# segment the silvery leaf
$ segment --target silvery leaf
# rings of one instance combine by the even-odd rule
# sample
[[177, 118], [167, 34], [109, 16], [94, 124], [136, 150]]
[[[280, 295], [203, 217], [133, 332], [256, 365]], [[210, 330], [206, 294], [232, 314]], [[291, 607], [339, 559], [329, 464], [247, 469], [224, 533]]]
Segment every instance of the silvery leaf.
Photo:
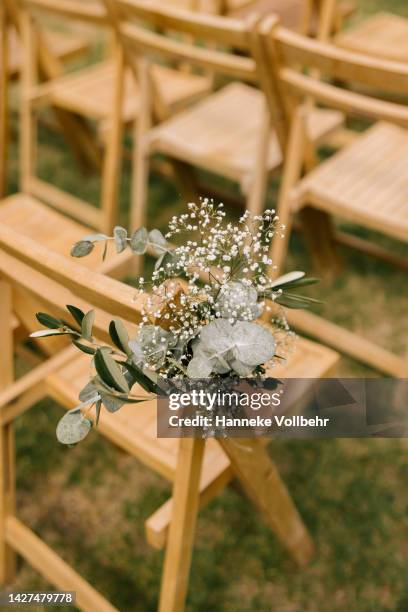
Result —
[[83, 240], [74, 244], [71, 250], [71, 256], [79, 258], [88, 255], [94, 249], [94, 245], [92, 242]]
[[114, 235], [115, 245], [117, 253], [120, 253], [126, 249], [127, 245], [127, 231], [125, 228], [118, 226], [117, 225], [114, 229]]
[[96, 233], [98, 234], [94, 234], [86, 236], [82, 239], [82, 241], [93, 242], [103, 241], [108, 239], [108, 236], [104, 234], [100, 233]]
[[275, 350], [275, 341], [273, 335], [265, 328], [255, 323], [240, 321], [233, 326], [232, 336], [234, 344], [233, 354], [235, 358], [248, 365], [254, 366], [262, 364], [268, 361], [273, 357]]
[[167, 250], [168, 244], [165, 238], [161, 232], [156, 229], [154, 229], [149, 232], [148, 239], [150, 243], [153, 247], [156, 255], [160, 255], [164, 254]]
[[209, 360], [202, 356], [193, 357], [188, 365], [187, 370], [187, 374], [189, 378], [205, 378], [209, 377], [212, 371], [212, 365]]
[[202, 328], [200, 334], [200, 339], [204, 346], [204, 348], [212, 354], [222, 354], [229, 350], [233, 346], [232, 335], [232, 325], [225, 319], [220, 318], [210, 323]]
[[96, 402], [99, 398], [99, 395], [97, 390], [93, 382], [88, 382], [86, 386], [80, 391], [79, 395], [79, 399], [83, 402], [92, 402], [93, 398]]
[[133, 252], [141, 255], [145, 253], [147, 248], [148, 240], [148, 233], [146, 228], [142, 227], [135, 231], [131, 237], [130, 243], [130, 247]]
[[65, 414], [60, 420], [57, 426], [56, 432], [57, 438], [60, 443], [68, 445], [76, 444], [85, 438], [88, 434], [92, 427], [92, 422], [83, 416], [81, 412], [72, 412], [72, 411]]
[[143, 352], [141, 345], [137, 339], [136, 339], [129, 341], [129, 348], [131, 349], [132, 353], [132, 360], [135, 365], [139, 367], [142, 367], [146, 360], [146, 358]]
[[102, 392], [101, 391], [100, 397], [101, 395], [101, 400], [106, 409], [111, 413], [115, 412], [121, 408], [125, 403], [122, 399], [118, 398], [113, 395], [106, 394]]
[[250, 366], [244, 363], [237, 359], [233, 359], [228, 363], [231, 367], [231, 369], [235, 371], [239, 376], [244, 377], [250, 376], [254, 368], [253, 366]]

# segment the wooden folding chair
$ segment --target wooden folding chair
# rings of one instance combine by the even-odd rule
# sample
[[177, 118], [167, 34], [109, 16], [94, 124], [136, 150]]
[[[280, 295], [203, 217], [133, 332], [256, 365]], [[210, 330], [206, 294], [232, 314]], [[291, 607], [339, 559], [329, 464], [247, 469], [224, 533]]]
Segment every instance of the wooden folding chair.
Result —
[[[268, 174], [280, 168], [282, 156], [277, 135], [272, 129], [264, 94], [252, 85], [258, 82], [260, 68], [254, 58], [257, 54], [253, 21], [246, 22], [167, 8], [156, 2], [145, 3], [138, 0], [105, 0], [112, 13], [112, 19], [116, 19], [119, 35], [128, 59], [138, 71], [142, 100], [137, 130], [132, 220], [132, 227], [138, 227], [144, 223], [147, 197], [147, 180], [151, 156], [156, 153], [164, 154], [191, 169], [195, 167], [209, 171], [238, 183], [247, 198], [247, 209], [257, 214], [263, 209], [265, 184]], [[150, 71], [159, 57], [164, 61], [183, 60], [199, 69], [211, 71], [228, 77], [233, 80], [215, 93], [157, 125], [152, 123], [152, 109], [155, 93]], [[310, 115], [309, 126], [313, 142], [320, 142], [342, 124], [342, 114], [336, 111], [327, 112], [314, 109]], [[178, 37], [170, 38], [161, 32], [165, 28], [177, 33]], [[197, 192], [197, 184], [188, 176], [193, 194]], [[230, 48], [240, 50], [246, 56], [234, 54]], [[276, 109], [272, 100], [270, 112], [275, 113]]]
[[[25, 69], [25, 90], [29, 92], [25, 104], [26, 116], [32, 111], [48, 105], [97, 123], [104, 138], [105, 153], [102, 168], [102, 209], [100, 213], [93, 208], [84, 207], [81, 200], [36, 179], [30, 179], [31, 189], [37, 197], [51, 200], [53, 204], [69, 214], [73, 214], [82, 221], [106, 232], [111, 230], [116, 218], [116, 186], [118, 179], [121, 148], [120, 144], [123, 126], [135, 120], [138, 114], [139, 100], [137, 84], [121, 66], [122, 58], [121, 49], [114, 46], [113, 59], [102, 61], [82, 69], [38, 83], [33, 59], [27, 62], [31, 70]], [[21, 0], [23, 22], [31, 24], [25, 28], [25, 50], [27, 61], [37, 44], [36, 35], [41, 28], [44, 16], [56, 16], [68, 20], [89, 23], [110, 30], [103, 5], [98, 2], [83, 3], [78, 0], [29, 1]], [[155, 75], [160, 95], [161, 111], [168, 114], [209, 91], [211, 84], [207, 78], [162, 66]], [[29, 173], [30, 155], [34, 157], [33, 135], [25, 144], [26, 167], [25, 176]], [[115, 122], [114, 113], [119, 114], [121, 121], [113, 135], [109, 122]], [[98, 148], [96, 137], [94, 145]]]
[[[333, 259], [329, 250], [333, 247], [319, 222], [333, 215], [404, 242], [408, 242], [408, 181], [406, 173], [406, 161], [408, 150], [408, 109], [406, 104], [378, 99], [374, 94], [358, 93], [346, 87], [348, 83], [361, 85], [372, 90], [393, 93], [403, 97], [408, 91], [408, 64], [376, 59], [303, 37], [279, 26], [276, 19], [272, 18], [262, 26], [263, 36], [264, 64], [271, 77], [275, 75], [282, 101], [286, 102], [286, 117], [291, 119], [285, 152], [286, 160], [278, 206], [279, 215], [286, 228], [285, 240], [274, 240], [271, 255], [278, 272], [283, 266], [294, 212], [315, 211], [320, 215], [311, 229], [317, 239], [314, 244], [321, 267], [328, 267]], [[309, 164], [306, 175], [302, 178], [302, 170], [306, 153], [311, 148], [305, 122], [307, 102], [311, 98], [326, 107], [340, 109], [348, 114], [366, 117], [376, 122], [353, 142], [314, 168]], [[295, 313], [290, 317], [301, 329], [381, 371], [397, 376], [406, 376], [407, 368], [404, 360], [357, 336], [308, 313]], [[406, 268], [405, 261], [362, 239], [342, 234], [339, 239], [344, 243], [369, 253], [398, 263]]]
[[[48, 394], [66, 408], [73, 408], [78, 402], [78, 394], [89, 376], [89, 358], [70, 346], [38, 366], [13, 383], [12, 337], [9, 322], [12, 313], [20, 317], [22, 300], [31, 295], [41, 308], [59, 317], [66, 317], [65, 303], [73, 303], [86, 310], [92, 306], [96, 308], [95, 336], [108, 343], [107, 323], [112, 315], [122, 317], [132, 336], [139, 321], [143, 298], [134, 299], [134, 290], [128, 286], [89, 270], [75, 261], [50, 250], [0, 223], [0, 277], [2, 296], [1, 304], [0, 333], [3, 348], [0, 358], [1, 381], [4, 389], [0, 394], [0, 450], [4, 459], [0, 465], [0, 583], [12, 580], [15, 567], [14, 552], [18, 553], [59, 589], [76, 591], [78, 607], [87, 611], [115, 609], [16, 516], [15, 504], [13, 421], [42, 397]], [[182, 612], [186, 594], [198, 507], [218, 493], [233, 476], [238, 477], [249, 497], [261, 511], [268, 523], [299, 565], [307, 563], [313, 551], [313, 544], [287, 491], [265, 449], [265, 444], [255, 439], [247, 440], [157, 439], [156, 402], [147, 398], [143, 404], [125, 406], [115, 414], [103, 411], [98, 428], [100, 433], [173, 483], [173, 498], [149, 521], [148, 528], [158, 548], [167, 542], [159, 610], [163, 612]], [[299, 340], [296, 353], [291, 356], [286, 366], [273, 371], [277, 376], [317, 378], [332, 375], [338, 361], [338, 354], [309, 341]]]

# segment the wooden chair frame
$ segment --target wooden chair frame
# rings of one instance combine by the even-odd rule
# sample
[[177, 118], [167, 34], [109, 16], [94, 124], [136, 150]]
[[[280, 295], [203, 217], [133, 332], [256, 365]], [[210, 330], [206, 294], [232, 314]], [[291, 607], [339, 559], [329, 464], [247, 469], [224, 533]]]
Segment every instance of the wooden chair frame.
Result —
[[[108, 343], [107, 325], [110, 315], [122, 317], [131, 331], [140, 320], [144, 296], [134, 300], [134, 289], [105, 276], [99, 275], [64, 257], [50, 252], [44, 247], [21, 236], [16, 232], [0, 226], [0, 273], [2, 294], [0, 331], [3, 349], [0, 360], [1, 383], [6, 387], [0, 394], [0, 441], [5, 459], [0, 465], [0, 581], [12, 580], [15, 560], [14, 553], [18, 552], [35, 568], [60, 589], [75, 590], [77, 594], [77, 603], [81, 609], [111, 611], [113, 607], [16, 517], [14, 503], [14, 458], [12, 424], [15, 419], [45, 395], [50, 394], [67, 407], [74, 407], [63, 399], [65, 391], [52, 380], [55, 373], [78, 355], [72, 346], [67, 348], [32, 370], [16, 382], [12, 382], [12, 337], [8, 321], [13, 310], [13, 302], [20, 292], [30, 294], [56, 316], [62, 317], [68, 299], [86, 310], [91, 304], [97, 307], [94, 334]], [[249, 498], [254, 502], [278, 537], [299, 564], [306, 564], [313, 552], [311, 539], [283, 483], [262, 442], [258, 439], [228, 439], [219, 441], [231, 463], [231, 471], [240, 481]], [[173, 500], [168, 531], [159, 610], [163, 612], [181, 612], [184, 606], [193, 545], [196, 519], [200, 500], [200, 482], [204, 451], [207, 444], [205, 440], [184, 438], [179, 441], [179, 449], [173, 488]], [[337, 355], [327, 350], [327, 376], [337, 362]], [[216, 483], [218, 492], [231, 477], [227, 471], [227, 477]]]
[[[255, 30], [257, 19], [251, 19], [246, 22], [167, 8], [156, 2], [143, 3], [138, 0], [104, 0], [110, 13], [125, 51], [127, 61], [132, 65], [140, 86], [142, 98], [140, 117], [136, 130], [136, 146], [134, 161], [134, 180], [132, 198], [132, 225], [137, 228], [144, 223], [149, 157], [158, 148], [150, 138], [156, 92], [150, 76], [150, 64], [160, 57], [162, 61], [182, 60], [200, 69], [225, 76], [231, 79], [253, 84], [259, 84], [259, 74], [263, 70], [260, 50]], [[276, 129], [279, 141], [283, 142], [280, 132], [280, 115], [272, 85], [267, 88], [267, 102], [261, 112], [262, 119], [251, 175], [245, 185], [247, 196], [247, 208], [255, 214], [259, 214], [263, 207], [268, 174], [267, 155], [272, 127]], [[220, 170], [219, 160], [215, 160], [212, 170], [240, 182], [242, 177], [232, 176], [230, 170]], [[185, 174], [191, 186], [192, 198], [197, 198], [197, 185]], [[176, 32], [182, 38], [169, 38], [161, 33], [167, 30]], [[227, 49], [240, 50], [245, 55], [238, 55]], [[196, 46], [197, 38], [205, 46]], [[145, 23], [152, 27], [147, 30]], [[180, 163], [186, 167], [187, 161]], [[196, 160], [193, 165], [201, 165]], [[174, 158], [179, 159], [175, 151]]]
[[[331, 108], [337, 108], [348, 114], [384, 121], [406, 128], [408, 127], [408, 109], [405, 105], [383, 100], [337, 86], [321, 80], [321, 74], [335, 81], [359, 83], [376, 91], [399, 92], [408, 90], [408, 67], [404, 64], [378, 59], [344, 50], [327, 43], [311, 40], [280, 27], [277, 19], [270, 19], [262, 24], [263, 51], [265, 56], [265, 63], [276, 78], [281, 100], [286, 108], [286, 117], [290, 118], [290, 129], [286, 134], [284, 173], [279, 197], [278, 210], [282, 222], [287, 227], [285, 240], [274, 241], [271, 253], [277, 273], [281, 270], [287, 249], [294, 209], [300, 210], [304, 205], [320, 208], [320, 203], [310, 198], [310, 193], [304, 200], [298, 195], [297, 188], [302, 178], [302, 171], [312, 169], [313, 163], [308, 169], [304, 162], [311, 144], [306, 133], [305, 118], [308, 100], [313, 100]], [[289, 313], [289, 321], [301, 330], [371, 366], [393, 376], [407, 376], [407, 366], [403, 359], [355, 335], [308, 312]], [[361, 240], [350, 238], [346, 244], [357, 247], [370, 254], [390, 260], [388, 253]], [[333, 253], [333, 242], [327, 232], [322, 238], [324, 250], [320, 249], [319, 258], [327, 266], [336, 259]], [[328, 216], [326, 207], [320, 214], [325, 220]], [[377, 227], [382, 232], [385, 227]], [[320, 230], [314, 227], [316, 234]], [[399, 262], [405, 266], [407, 262]]]
[[109, 23], [102, 5], [73, 2], [62, 0], [21, 0], [22, 5], [20, 18], [25, 58], [22, 74], [21, 112], [23, 137], [21, 163], [21, 183], [23, 191], [47, 202], [67, 214], [72, 215], [86, 224], [106, 232], [110, 232], [117, 218], [117, 195], [121, 161], [121, 148], [123, 125], [121, 114], [123, 104], [124, 62], [120, 45], [115, 45], [113, 49], [115, 72], [114, 102], [109, 120], [110, 130], [106, 144], [101, 177], [101, 207], [99, 211], [85, 201], [61, 190], [36, 176], [35, 168], [36, 152], [36, 111], [38, 107], [48, 103], [48, 83], [38, 84], [38, 65], [35, 58], [38, 58], [38, 29], [35, 24], [33, 11], [40, 11], [49, 14], [102, 27], [109, 28]]

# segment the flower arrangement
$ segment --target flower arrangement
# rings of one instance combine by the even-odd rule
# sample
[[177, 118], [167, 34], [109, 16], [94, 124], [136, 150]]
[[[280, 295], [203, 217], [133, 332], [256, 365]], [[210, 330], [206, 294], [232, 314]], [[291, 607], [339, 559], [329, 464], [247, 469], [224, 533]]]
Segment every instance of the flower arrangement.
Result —
[[[88, 434], [93, 424], [88, 414], [94, 405], [97, 425], [102, 405], [110, 412], [116, 412], [125, 403], [146, 401], [146, 393], [157, 394], [162, 390], [161, 379], [189, 379], [262, 378], [269, 366], [284, 358], [285, 348], [292, 335], [280, 307], [305, 308], [319, 300], [293, 293], [291, 289], [316, 283], [318, 279], [306, 278], [304, 272], [294, 271], [274, 280], [267, 275], [272, 263], [268, 255], [272, 238], [285, 230], [272, 210], [266, 210], [262, 215], [253, 216], [247, 211], [236, 224], [226, 223], [223, 207], [205, 199], [200, 205], [189, 203], [187, 212], [171, 219], [168, 232], [165, 236], [158, 230], [137, 229], [130, 237], [124, 228], [116, 226], [112, 238], [101, 233], [88, 236], [73, 246], [71, 256], [85, 257], [100, 243], [104, 244], [104, 257], [109, 241], [114, 241], [118, 254], [129, 247], [137, 256], [150, 251], [158, 257], [150, 280], [139, 277], [137, 291], [145, 296], [142, 318], [136, 337], [131, 339], [122, 321], [113, 318], [108, 328], [113, 345], [100, 344], [93, 336], [94, 311], [85, 313], [73, 305], [66, 306], [73, 319], [72, 324], [43, 313], [37, 313], [37, 319], [46, 329], [33, 333], [33, 337], [67, 334], [78, 349], [92, 356], [92, 377], [79, 396], [80, 404], [64, 415], [57, 427], [57, 438], [64, 444], [76, 444]], [[267, 314], [272, 323], [267, 325], [260, 320], [262, 314]], [[134, 391], [138, 384], [145, 391], [143, 395]], [[182, 237], [186, 240], [179, 246], [171, 245]]]

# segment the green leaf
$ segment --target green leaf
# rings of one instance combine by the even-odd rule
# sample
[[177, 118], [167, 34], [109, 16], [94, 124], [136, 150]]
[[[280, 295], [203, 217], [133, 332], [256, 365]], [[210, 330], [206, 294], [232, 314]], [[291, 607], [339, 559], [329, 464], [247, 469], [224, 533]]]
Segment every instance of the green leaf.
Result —
[[62, 321], [52, 316], [42, 312], [39, 312], [35, 315], [40, 324], [51, 329], [58, 329], [62, 327], [63, 325]]
[[66, 445], [73, 445], [83, 440], [89, 433], [92, 427], [92, 423], [89, 419], [85, 418], [80, 411], [70, 411], [61, 418], [57, 426], [56, 433], [59, 442]]
[[92, 331], [95, 318], [95, 311], [91, 309], [84, 317], [81, 325], [82, 335], [85, 339], [90, 340], [92, 337]]
[[94, 361], [96, 370], [102, 381], [110, 387], [124, 393], [129, 393], [129, 386], [119, 366], [111, 356], [105, 351], [98, 349], [95, 354]]
[[85, 313], [80, 309], [75, 306], [71, 305], [66, 305], [66, 307], [74, 319], [80, 326], [82, 325], [82, 321], [85, 315]]
[[137, 230], [132, 234], [130, 242], [130, 247], [133, 252], [141, 255], [145, 253], [147, 248], [148, 240], [148, 231], [143, 227]]
[[299, 296], [285, 293], [275, 299], [275, 302], [285, 307], [295, 309], [309, 308], [312, 303], [322, 303], [318, 300], [311, 299], [305, 296]]
[[127, 231], [125, 228], [118, 226], [117, 225], [114, 229], [114, 235], [115, 245], [117, 253], [120, 253], [126, 249], [127, 245], [127, 235], [128, 237]]
[[138, 383], [142, 388], [150, 393], [155, 393], [156, 395], [159, 391], [158, 385], [153, 382], [142, 370], [132, 363], [127, 362], [123, 363], [123, 367], [132, 375], [134, 381], [133, 384]]
[[71, 250], [71, 256], [79, 258], [82, 257], [86, 256], [91, 253], [94, 248], [94, 244], [92, 242], [84, 240], [81, 240], [74, 244]]
[[305, 286], [313, 285], [319, 283], [320, 279], [312, 277], [307, 277], [296, 280], [292, 282], [286, 283], [284, 289], [286, 292], [286, 289], [291, 288]]
[[292, 271], [276, 279], [269, 284], [269, 288], [273, 288], [275, 289], [279, 288], [284, 285], [301, 279], [305, 276], [305, 272], [301, 271]]
[[129, 346], [129, 336], [125, 326], [122, 321], [118, 319], [115, 319], [110, 322], [109, 329], [109, 333], [112, 340], [117, 347], [124, 352], [129, 356], [133, 355], [132, 354], [132, 350]]
[[80, 350], [86, 354], [93, 355], [95, 354], [96, 350], [95, 348], [89, 346], [82, 343], [77, 340], [72, 340], [73, 344]]

